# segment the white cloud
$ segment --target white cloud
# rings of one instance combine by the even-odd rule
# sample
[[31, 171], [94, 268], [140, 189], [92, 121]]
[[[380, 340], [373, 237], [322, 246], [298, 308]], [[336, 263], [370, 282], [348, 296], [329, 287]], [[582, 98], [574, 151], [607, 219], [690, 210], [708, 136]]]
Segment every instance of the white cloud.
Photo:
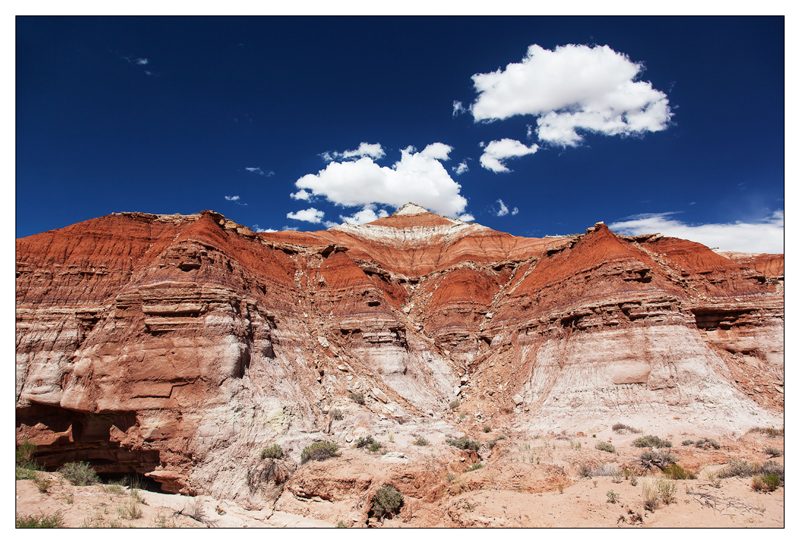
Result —
[[292, 199], [299, 200], [304, 200], [309, 201], [312, 197], [311, 193], [310, 193], [303, 189], [300, 190], [295, 193], [291, 193], [290, 196]]
[[296, 212], [291, 212], [287, 214], [287, 218], [302, 221], [313, 223], [320, 223], [324, 215], [324, 212], [313, 207], [307, 209]]
[[501, 199], [498, 199], [496, 202], [499, 204], [500, 208], [496, 213], [496, 216], [501, 217], [508, 215], [509, 211], [508, 207], [507, 207]]
[[356, 150], [349, 150], [342, 152], [325, 152], [321, 154], [324, 160], [331, 162], [336, 160], [360, 157], [370, 157], [377, 160], [384, 157], [385, 153], [379, 143], [373, 144], [362, 142]]
[[359, 225], [371, 222], [383, 217], [387, 217], [390, 214], [384, 209], [379, 209], [376, 215], [375, 206], [371, 205], [367, 205], [363, 209], [349, 217], [340, 216], [340, 218], [344, 223], [355, 224]]
[[149, 64], [149, 59], [145, 58], [138, 58], [133, 62], [138, 65], [145, 65]]
[[465, 222], [470, 222], [475, 220], [474, 216], [468, 213], [459, 216], [458, 219]]
[[452, 147], [442, 143], [437, 142], [426, 146], [420, 154], [420, 155], [431, 158], [443, 161], [449, 160], [449, 154], [452, 150]]
[[266, 229], [260, 228], [258, 224], [254, 224], [253, 226], [253, 230], [258, 233], [264, 233], [277, 232], [275, 229], [267, 228]]
[[463, 161], [453, 168], [452, 166], [452, 169], [456, 175], [460, 175], [468, 171], [469, 169], [467, 164], [466, 161]]
[[504, 159], [522, 156], [535, 153], [538, 149], [538, 145], [534, 144], [529, 147], [516, 140], [505, 138], [498, 141], [492, 141], [484, 147], [484, 152], [480, 158], [480, 162], [483, 167], [496, 173], [503, 172], [511, 172], [504, 164]]
[[463, 105], [460, 101], [453, 101], [453, 117], [455, 117], [462, 114], [466, 112], [466, 110]]
[[332, 228], [338, 226], [339, 224], [335, 222], [329, 221], [324, 221], [324, 223], [323, 223], [326, 227], [327, 228]]
[[257, 174], [266, 177], [270, 177], [275, 175], [273, 171], [265, 172], [259, 167], [246, 167], [245, 169], [249, 172]]
[[455, 216], [465, 210], [468, 201], [460, 194], [461, 186], [452, 179], [440, 161], [446, 160], [451, 148], [442, 143], [435, 143], [428, 146], [421, 152], [415, 152], [413, 146], [402, 150], [400, 160], [390, 167], [379, 166], [368, 156], [349, 161], [332, 162], [316, 174], [305, 175], [296, 181], [295, 186], [306, 193], [294, 193], [293, 198], [309, 195], [325, 198], [334, 204], [351, 207], [357, 206], [362, 207], [377, 204], [399, 207], [409, 202], [414, 202], [437, 213]]
[[690, 225], [672, 218], [673, 212], [637, 215], [608, 225], [610, 229], [620, 234], [629, 236], [652, 233], [660, 233], [666, 236], [691, 240], [710, 247], [717, 247], [724, 251], [734, 251], [760, 253], [784, 253], [784, 212], [777, 211], [758, 222], [749, 223], [739, 222], [733, 223]]
[[229, 201], [238, 201], [240, 200], [240, 196], [238, 195], [234, 195], [236, 196], [225, 196], [225, 199]]
[[626, 55], [616, 52], [607, 46], [569, 45], [557, 47], [552, 52], [537, 45], [531, 45], [521, 63], [512, 63], [494, 72], [472, 76], [477, 98], [470, 108], [475, 120], [501, 120], [517, 115], [537, 115], [537, 135], [542, 140], [563, 146], [576, 146], [583, 140], [577, 131], [586, 130], [611, 135], [629, 135], [664, 130], [672, 116], [666, 94], [653, 88], [650, 82], [635, 81], [644, 68], [642, 64], [633, 62]]
[[519, 209], [516, 207], [514, 207], [511, 212], [512, 217], [513, 216], [518, 214], [519, 213]]

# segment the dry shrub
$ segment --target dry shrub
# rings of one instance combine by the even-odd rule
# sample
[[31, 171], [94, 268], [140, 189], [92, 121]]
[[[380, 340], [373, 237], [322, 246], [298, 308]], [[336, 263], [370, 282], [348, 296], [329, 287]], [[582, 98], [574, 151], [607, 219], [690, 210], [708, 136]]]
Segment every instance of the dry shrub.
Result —
[[643, 432], [639, 429], [637, 429], [628, 425], [620, 423], [615, 423], [617, 424], [612, 425], [612, 430], [621, 434], [630, 433], [637, 434]]
[[100, 480], [93, 468], [86, 462], [80, 461], [82, 462], [73, 462], [67, 463], [61, 468], [60, 472], [63, 476], [66, 479], [76, 486], [88, 486], [100, 483]]

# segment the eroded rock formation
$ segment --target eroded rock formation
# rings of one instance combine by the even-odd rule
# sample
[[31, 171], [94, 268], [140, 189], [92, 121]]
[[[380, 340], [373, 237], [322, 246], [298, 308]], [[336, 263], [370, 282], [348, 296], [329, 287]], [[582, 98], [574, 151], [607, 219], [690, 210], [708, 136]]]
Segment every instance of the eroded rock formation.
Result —
[[[16, 377], [17, 438], [36, 441], [38, 461], [53, 469], [70, 460], [89, 460], [101, 474], [138, 473], [159, 483], [166, 492], [205, 493], [253, 504], [275, 499], [306, 445], [324, 437], [344, 442], [380, 429], [419, 426], [446, 435], [489, 422], [532, 431], [583, 428], [625, 417], [659, 426], [682, 425], [736, 432], [781, 421], [783, 404], [783, 255], [718, 254], [697, 243], [654, 235], [622, 238], [600, 222], [582, 235], [539, 239], [519, 237], [436, 215], [409, 204], [392, 216], [361, 226], [346, 225], [315, 233], [283, 232], [257, 234], [211, 211], [190, 215], [115, 214], [17, 240]], [[288, 455], [282, 462], [259, 459], [261, 448], [277, 441]], [[457, 420], [449, 406], [457, 400], [465, 417]]]

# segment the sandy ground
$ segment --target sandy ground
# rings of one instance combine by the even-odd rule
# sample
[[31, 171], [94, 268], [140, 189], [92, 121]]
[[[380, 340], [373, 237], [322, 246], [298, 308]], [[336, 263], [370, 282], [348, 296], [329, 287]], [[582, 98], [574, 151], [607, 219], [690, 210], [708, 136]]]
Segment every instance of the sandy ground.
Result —
[[[721, 449], [704, 449], [681, 445], [687, 436], [671, 436], [680, 464], [698, 475], [694, 480], [672, 480], [675, 494], [667, 504], [663, 501], [654, 509], [644, 508], [643, 491], [648, 484], [663, 478], [655, 472], [637, 477], [580, 475], [581, 466], [629, 467], [642, 450], [629, 444], [637, 435], [622, 436], [609, 433], [617, 449], [616, 453], [599, 452], [594, 446], [604, 436], [540, 437], [501, 440], [483, 459], [483, 469], [437, 474], [441, 491], [423, 499], [408, 499], [399, 516], [380, 522], [358, 518], [355, 498], [335, 502], [297, 497], [285, 490], [281, 500], [260, 510], [249, 510], [237, 504], [207, 496], [187, 497], [111, 485], [73, 486], [57, 473], [39, 472], [40, 477], [51, 482], [46, 491], [40, 491], [32, 479], [16, 481], [16, 516], [60, 513], [65, 527], [335, 527], [340, 520], [345, 526], [420, 527], [597, 527], [781, 528], [785, 523], [784, 486], [770, 493], [752, 490], [750, 477], [718, 479], [715, 475], [731, 458], [765, 463], [764, 446], [783, 448], [783, 437], [750, 433], [736, 440], [720, 438]], [[365, 469], [382, 471], [380, 454], [369, 457], [361, 450], [351, 450], [338, 462], [358, 463], [361, 458]], [[429, 459], [434, 455], [461, 454], [445, 447], [426, 452]], [[410, 473], [414, 473], [414, 448], [406, 447]], [[323, 461], [330, 468], [332, 478], [336, 475], [336, 461]], [[782, 455], [774, 460], [784, 464]]]

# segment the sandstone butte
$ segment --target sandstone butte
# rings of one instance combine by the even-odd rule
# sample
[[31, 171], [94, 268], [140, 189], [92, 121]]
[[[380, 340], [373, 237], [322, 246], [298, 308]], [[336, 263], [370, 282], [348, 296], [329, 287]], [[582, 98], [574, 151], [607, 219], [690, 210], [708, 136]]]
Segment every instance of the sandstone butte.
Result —
[[[52, 471], [69, 461], [86, 460], [103, 476], [137, 474], [168, 493], [205, 494], [258, 507], [276, 499], [288, 488], [297, 497], [316, 495], [326, 500], [376, 487], [381, 478], [367, 466], [333, 480], [319, 476], [314, 493], [307, 489], [322, 463], [300, 464], [300, 451], [315, 440], [329, 440], [344, 446], [360, 436], [382, 433], [425, 435], [440, 442], [489, 426], [513, 433], [574, 432], [620, 421], [664, 431], [689, 428], [734, 437], [755, 426], [783, 425], [784, 350], [783, 255], [721, 254], [694, 242], [657, 235], [623, 237], [600, 222], [582, 234], [539, 239], [519, 237], [440, 216], [410, 203], [391, 216], [360, 226], [342, 225], [326, 231], [256, 233], [210, 210], [193, 215], [114, 214], [16, 240], [16, 438], [37, 443], [37, 461]], [[399, 471], [393, 481], [404, 493], [422, 498], [439, 494], [424, 474]], [[284, 460], [260, 459], [263, 447], [280, 443]]]

